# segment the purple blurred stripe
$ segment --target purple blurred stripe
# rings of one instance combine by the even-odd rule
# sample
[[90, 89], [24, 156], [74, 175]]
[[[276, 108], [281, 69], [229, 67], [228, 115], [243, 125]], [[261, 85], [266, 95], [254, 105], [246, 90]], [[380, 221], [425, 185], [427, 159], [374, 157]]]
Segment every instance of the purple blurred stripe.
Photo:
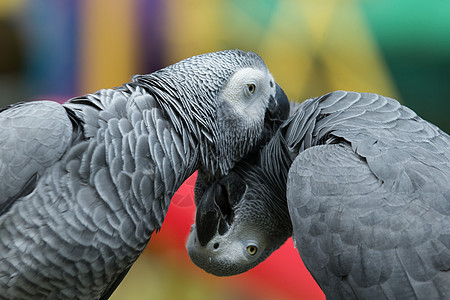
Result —
[[139, 52], [140, 54], [139, 62], [140, 68], [137, 72], [141, 73], [149, 73], [154, 71], [163, 67], [165, 63], [165, 41], [164, 37], [165, 31], [164, 27], [166, 14], [166, 6], [163, 0], [137, 0], [136, 5], [139, 33], [138, 32], [139, 39], [138, 44], [140, 48]]

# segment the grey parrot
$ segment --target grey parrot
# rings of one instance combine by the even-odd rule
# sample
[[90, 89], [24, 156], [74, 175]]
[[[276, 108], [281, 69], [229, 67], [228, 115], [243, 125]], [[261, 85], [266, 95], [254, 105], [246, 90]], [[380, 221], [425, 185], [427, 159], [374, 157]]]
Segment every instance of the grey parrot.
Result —
[[374, 94], [337, 91], [304, 102], [293, 109], [290, 118], [280, 127], [271, 140], [236, 164], [229, 174], [209, 184], [200, 175], [197, 180], [195, 193], [197, 209], [196, 219], [187, 243], [187, 250], [193, 262], [206, 271], [219, 276], [228, 276], [247, 271], [266, 258], [292, 235], [301, 259], [328, 299], [450, 299], [450, 137], [436, 126], [418, 117], [414, 112], [393, 99]]
[[275, 82], [261, 58], [254, 53], [237, 50], [229, 50], [191, 57], [148, 75], [136, 75], [130, 83], [117, 88], [101, 90], [95, 93], [71, 99], [64, 104], [48, 101], [39, 101], [12, 105], [0, 111], [0, 298], [13, 299], [105, 299], [109, 297], [148, 243], [153, 232], [161, 227], [172, 196], [180, 185], [198, 168], [203, 177], [212, 179], [225, 175], [233, 165], [289, 115], [289, 104], [284, 92]]

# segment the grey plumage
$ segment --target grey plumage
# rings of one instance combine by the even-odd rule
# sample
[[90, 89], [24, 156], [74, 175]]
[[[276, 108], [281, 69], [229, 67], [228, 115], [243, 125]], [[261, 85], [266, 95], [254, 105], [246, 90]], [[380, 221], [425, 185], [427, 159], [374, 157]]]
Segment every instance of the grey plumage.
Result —
[[[5, 108], [0, 114], [0, 297], [19, 299], [75, 298], [86, 299], [108, 298], [147, 244], [153, 232], [161, 227], [172, 196], [185, 179], [197, 169], [207, 178], [222, 176], [259, 141], [266, 127], [277, 126], [279, 118], [286, 116], [286, 98], [280, 87], [275, 84], [262, 59], [254, 53], [236, 50], [211, 53], [190, 58], [151, 74], [135, 76], [132, 82], [115, 89], [101, 90], [96, 93], [72, 99], [62, 105], [47, 101], [18, 104]], [[253, 94], [248, 91], [248, 84], [254, 84]]]
[[[256, 214], [272, 220], [278, 216], [263, 208], [248, 209], [240, 216], [240, 208], [255, 202], [278, 203], [280, 208], [289, 213], [295, 244], [304, 263], [327, 297], [331, 299], [374, 299], [395, 298], [444, 299], [450, 297], [450, 137], [434, 125], [421, 119], [412, 111], [392, 99], [374, 94], [337, 91], [302, 103], [279, 129], [271, 141], [255, 155], [244, 158], [221, 182], [239, 173], [239, 180], [234, 180], [235, 184], [245, 184], [245, 192], [233, 196], [239, 198], [232, 209], [236, 220], [249, 219]], [[198, 243], [196, 228], [204, 226], [196, 222], [187, 245], [189, 254], [194, 262], [207, 271], [217, 275], [231, 275], [245, 271], [256, 265], [231, 254], [224, 260], [219, 250], [211, 248], [211, 243], [234, 243], [240, 239], [253, 239], [259, 248], [254, 260], [258, 263], [266, 257], [290, 235], [289, 226], [278, 226], [279, 239], [271, 245], [260, 241], [268, 238], [262, 233], [268, 230], [265, 224], [244, 222], [230, 226], [229, 233], [212, 235], [211, 240]], [[207, 198], [209, 186], [216, 190], [214, 183], [198, 191], [199, 203], [212, 200]], [[274, 161], [264, 171], [266, 177], [255, 177], [271, 157]], [[239, 225], [241, 232], [259, 232], [244, 238], [233, 233]], [[258, 200], [253, 196], [262, 185], [274, 192], [258, 194]], [[283, 194], [286, 188], [286, 197], [275, 198], [274, 194]], [[204, 213], [200, 204], [200, 216]]]

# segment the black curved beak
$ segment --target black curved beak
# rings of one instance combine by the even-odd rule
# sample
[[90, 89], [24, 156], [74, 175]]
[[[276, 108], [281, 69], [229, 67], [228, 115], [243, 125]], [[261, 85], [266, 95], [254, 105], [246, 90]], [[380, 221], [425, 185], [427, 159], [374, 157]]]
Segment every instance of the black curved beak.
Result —
[[269, 104], [265, 114], [264, 125], [264, 129], [261, 134], [260, 139], [261, 145], [262, 145], [269, 141], [280, 126], [289, 116], [290, 112], [290, 106], [289, 101], [286, 95], [282, 89], [276, 82], [276, 91], [275, 96], [271, 96], [269, 100]]
[[199, 242], [202, 247], [206, 246], [211, 239], [217, 234], [222, 235], [229, 231], [231, 225], [234, 219], [234, 213], [233, 209], [238, 202], [241, 201], [245, 191], [245, 186], [240, 177], [233, 173], [219, 181], [216, 181], [205, 191], [197, 205], [195, 225]]
[[206, 246], [209, 241], [213, 238], [217, 231], [218, 225], [220, 221], [220, 215], [219, 210], [216, 203], [216, 199], [222, 196], [222, 191], [220, 185], [215, 181], [204, 193], [201, 198], [197, 205], [195, 225], [196, 225], [197, 236], [201, 246]]
[[269, 105], [267, 111], [268, 115], [268, 119], [267, 121], [271, 122], [282, 121], [286, 120], [289, 116], [290, 112], [290, 106], [289, 101], [286, 95], [280, 86], [276, 82], [276, 92], [274, 97], [270, 97], [269, 101]]

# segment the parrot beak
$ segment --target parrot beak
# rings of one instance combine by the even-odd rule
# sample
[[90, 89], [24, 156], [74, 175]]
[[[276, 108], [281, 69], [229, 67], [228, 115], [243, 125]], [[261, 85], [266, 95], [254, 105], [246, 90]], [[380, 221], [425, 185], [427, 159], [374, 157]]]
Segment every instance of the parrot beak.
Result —
[[290, 113], [290, 106], [289, 101], [286, 95], [280, 86], [276, 82], [276, 89], [275, 96], [270, 96], [269, 101], [268, 107], [266, 111], [264, 122], [264, 128], [262, 133], [260, 137], [260, 141], [263, 145], [270, 140], [270, 139], [284, 121], [289, 117]]
[[271, 96], [269, 100], [269, 107], [268, 105], [266, 120], [268, 119], [269, 122], [280, 121], [284, 121], [289, 117], [290, 111], [290, 105], [288, 99], [286, 95], [280, 86], [276, 82], [276, 92], [274, 97]]
[[216, 233], [220, 219], [220, 214], [215, 199], [220, 196], [221, 192], [221, 186], [215, 181], [205, 192], [202, 196], [197, 206], [196, 217], [196, 221], [195, 221], [198, 240], [203, 247], [209, 242]]
[[217, 234], [222, 235], [229, 231], [232, 221], [233, 223], [234, 213], [232, 207], [235, 204], [232, 198], [232, 195], [238, 196], [239, 199], [244, 192], [245, 191], [241, 189], [234, 191], [229, 191], [229, 185], [223, 183], [215, 182], [205, 191], [197, 205], [196, 220], [195, 225], [196, 223], [197, 236], [201, 246], [206, 246], [209, 241]]

